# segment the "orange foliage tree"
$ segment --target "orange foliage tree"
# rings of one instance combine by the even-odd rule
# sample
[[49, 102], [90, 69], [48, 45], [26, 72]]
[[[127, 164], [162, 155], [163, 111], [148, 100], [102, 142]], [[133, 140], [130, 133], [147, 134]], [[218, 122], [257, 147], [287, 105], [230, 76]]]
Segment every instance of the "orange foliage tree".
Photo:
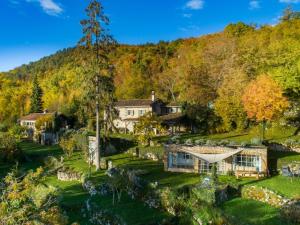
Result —
[[255, 80], [251, 81], [245, 89], [242, 99], [243, 105], [249, 119], [253, 119], [257, 121], [262, 123], [263, 127], [262, 131], [262, 140], [264, 137], [265, 125], [267, 121], [271, 121], [279, 117], [283, 112], [289, 105], [288, 101], [283, 95], [281, 87], [272, 79], [267, 75], [261, 75]]

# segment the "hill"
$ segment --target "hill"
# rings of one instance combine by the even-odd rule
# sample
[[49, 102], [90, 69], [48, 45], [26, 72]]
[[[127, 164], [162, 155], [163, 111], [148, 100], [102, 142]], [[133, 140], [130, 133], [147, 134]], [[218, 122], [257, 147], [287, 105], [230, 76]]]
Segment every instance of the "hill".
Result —
[[[223, 32], [196, 38], [136, 46], [120, 45], [110, 56], [116, 70], [114, 81], [116, 88], [115, 94], [117, 98], [148, 98], [152, 90], [156, 91], [158, 96], [165, 100], [204, 106], [221, 98], [225, 98], [233, 94], [222, 91], [230, 89], [237, 90], [242, 89], [248, 83], [259, 75], [266, 74], [279, 83], [285, 95], [292, 101], [298, 98], [300, 94], [300, 19], [293, 18], [288, 20], [284, 20], [275, 26], [264, 26], [256, 27], [240, 23], [228, 25]], [[89, 56], [88, 52], [80, 48], [71, 48], [62, 50], [50, 56], [0, 75], [0, 123], [9, 123], [13, 122], [22, 115], [28, 113], [32, 77], [37, 74], [44, 93], [43, 99], [45, 108], [51, 111], [59, 111], [69, 115], [75, 115], [82, 124], [87, 123], [87, 116], [91, 110], [85, 102], [87, 97], [85, 92], [86, 88], [83, 84], [88, 70], [86, 60]]]

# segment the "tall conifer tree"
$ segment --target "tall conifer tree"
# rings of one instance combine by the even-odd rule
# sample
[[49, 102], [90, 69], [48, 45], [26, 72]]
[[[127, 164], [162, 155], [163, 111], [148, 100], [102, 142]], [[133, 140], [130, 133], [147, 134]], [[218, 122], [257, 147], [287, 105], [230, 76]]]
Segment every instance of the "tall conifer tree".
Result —
[[38, 113], [43, 112], [43, 104], [42, 100], [43, 92], [40, 86], [36, 74], [33, 79], [33, 84], [31, 98], [31, 102], [30, 113]]
[[[88, 18], [80, 21], [82, 26], [83, 36], [79, 42], [79, 45], [83, 45], [86, 49], [90, 51], [90, 61], [91, 69], [92, 73], [90, 78], [92, 82], [91, 81], [94, 94], [96, 111], [96, 139], [95, 162], [97, 171], [100, 167], [100, 103], [101, 93], [106, 85], [102, 78], [104, 73], [110, 70], [110, 66], [108, 55], [112, 47], [116, 43], [113, 39], [108, 33], [107, 25], [109, 25], [109, 21], [108, 17], [104, 13], [103, 6], [99, 1], [95, 0], [91, 0], [88, 6], [85, 11]], [[105, 107], [103, 104], [102, 106], [104, 109]]]

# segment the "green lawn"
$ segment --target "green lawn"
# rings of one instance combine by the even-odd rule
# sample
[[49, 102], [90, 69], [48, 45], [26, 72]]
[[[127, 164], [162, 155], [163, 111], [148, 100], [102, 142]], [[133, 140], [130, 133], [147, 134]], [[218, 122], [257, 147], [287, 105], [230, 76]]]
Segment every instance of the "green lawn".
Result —
[[[261, 136], [261, 129], [259, 125], [248, 130], [242, 131], [234, 131], [226, 133], [206, 135], [194, 134], [184, 134], [180, 135], [180, 140], [183, 142], [188, 139], [196, 140], [199, 139], [212, 140], [216, 141], [225, 140], [236, 142], [238, 144], [243, 142], [250, 143], [252, 139], [257, 138], [259, 139]], [[279, 142], [283, 142], [288, 139], [299, 140], [300, 140], [300, 135], [294, 135], [294, 131], [295, 132], [297, 128], [291, 127], [275, 127], [271, 128], [266, 129], [266, 140], [270, 141]], [[156, 138], [158, 142], [163, 142], [169, 139], [169, 137], [160, 137]]]
[[255, 185], [267, 188], [276, 192], [284, 196], [291, 198], [299, 198], [300, 196], [300, 178], [298, 177], [293, 178], [285, 177], [279, 175], [270, 178], [257, 181], [251, 181], [247, 184]]
[[[163, 164], [159, 162], [154, 162], [149, 160], [139, 159], [129, 154], [123, 153], [106, 158], [112, 160], [113, 164], [122, 167], [137, 169], [141, 169], [146, 172], [144, 178], [150, 181], [158, 181], [161, 186], [181, 187], [188, 184], [193, 184], [199, 182], [199, 175], [191, 174], [174, 173], [164, 172], [163, 169]], [[112, 205], [112, 197], [99, 197], [96, 201], [100, 208], [107, 209], [123, 218], [128, 224], [136, 225], [148, 224], [154, 222], [160, 222], [165, 218], [170, 216], [166, 213], [155, 209], [151, 209], [145, 206], [142, 202], [130, 199], [124, 192], [121, 202], [116, 205]], [[71, 222], [78, 222], [82, 224], [87, 224], [87, 221], [82, 217], [81, 210], [85, 201], [88, 197], [87, 193], [83, 190], [81, 183], [77, 182], [62, 182], [57, 180], [56, 175], [46, 177], [44, 182], [48, 185], [57, 187], [60, 191], [62, 197], [61, 202], [62, 207], [66, 210]], [[57, 146], [42, 146], [28, 142], [24, 142], [20, 145], [30, 161], [24, 162], [19, 165], [19, 169], [22, 170], [36, 169], [38, 167], [43, 165], [44, 158], [51, 155], [58, 157], [64, 156], [62, 150]], [[81, 172], [88, 173], [89, 170], [88, 165], [82, 158], [80, 153], [75, 153], [70, 159], [65, 158], [65, 165]], [[106, 179], [105, 171], [96, 172], [93, 168], [92, 173], [92, 179], [95, 183], [99, 183]], [[3, 177], [7, 173], [12, 165], [1, 165], [1, 172]]]
[[233, 224], [238, 225], [288, 225], [288, 223], [280, 218], [279, 213], [279, 209], [275, 208], [263, 203], [257, 201], [238, 198], [236, 198], [226, 202], [222, 207], [225, 214]]
[[[198, 174], [175, 173], [165, 172], [162, 163], [141, 159], [134, 157], [131, 154], [123, 153], [107, 157], [108, 160], [112, 160], [113, 164], [121, 167], [135, 169], [140, 169], [145, 171], [144, 178], [152, 182], [157, 181], [161, 187], [169, 186], [175, 188], [179, 188], [186, 185], [197, 184], [201, 179]], [[131, 199], [124, 193], [121, 202], [116, 205], [112, 205], [112, 199], [110, 196], [97, 198], [96, 201], [99, 206], [104, 209], [108, 209], [115, 214], [120, 216], [129, 224], [135, 225], [161, 221], [165, 218], [171, 216], [164, 212], [146, 207], [142, 202]], [[258, 224], [271, 224], [278, 225], [282, 224], [278, 218], [278, 210], [267, 205], [259, 202], [241, 199], [237, 198], [230, 201], [224, 204], [223, 208], [226, 215], [230, 215], [232, 220], [243, 221], [247, 224], [255, 225]], [[71, 222], [78, 222], [81, 224], [87, 224], [86, 219], [82, 217], [81, 210], [88, 196], [79, 182], [64, 182], [58, 181], [54, 175], [45, 177], [45, 183], [59, 188], [62, 197], [61, 202], [62, 206], [67, 212]], [[293, 179], [277, 176], [258, 181], [251, 179], [236, 180], [235, 178], [226, 176], [220, 176], [220, 180], [225, 183], [229, 183], [247, 185], [256, 185], [263, 186], [276, 191], [288, 197], [295, 197], [300, 196], [300, 178]], [[28, 142], [22, 142], [21, 146], [30, 161], [20, 163], [19, 170], [25, 170], [34, 169], [43, 165], [44, 158], [51, 155], [58, 157], [64, 156], [62, 150], [57, 146], [42, 146]], [[89, 170], [88, 165], [83, 159], [80, 153], [76, 152], [71, 158], [65, 158], [65, 164], [77, 171], [88, 173]], [[105, 171], [96, 172], [93, 168], [92, 173], [92, 180], [96, 183], [102, 183], [106, 178]], [[299, 157], [300, 154], [292, 155], [280, 154], [275, 156], [278, 159], [293, 160]], [[14, 164], [8, 165], [2, 164], [0, 167], [0, 176], [4, 176]]]

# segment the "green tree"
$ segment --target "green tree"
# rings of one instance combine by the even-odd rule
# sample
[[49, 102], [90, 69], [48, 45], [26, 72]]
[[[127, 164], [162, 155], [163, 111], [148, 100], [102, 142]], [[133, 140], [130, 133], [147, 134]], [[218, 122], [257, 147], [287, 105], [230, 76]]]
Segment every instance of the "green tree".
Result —
[[90, 73], [88, 79], [88, 84], [92, 84], [93, 90], [87, 92], [92, 94], [92, 98], [96, 99], [95, 100], [96, 116], [96, 142], [95, 159], [96, 169], [98, 170], [100, 167], [100, 105], [100, 101], [101, 93], [100, 95], [101, 81], [101, 75], [103, 76], [105, 72], [110, 69], [109, 58], [109, 53], [114, 42], [112, 38], [107, 32], [107, 26], [109, 25], [109, 21], [108, 17], [104, 14], [104, 10], [102, 5], [99, 1], [95, 0], [91, 0], [88, 6], [85, 10], [88, 18], [81, 21], [82, 29], [84, 35], [79, 42], [79, 45], [83, 45], [90, 53], [90, 57], [88, 60], [90, 64], [91, 68]]
[[38, 113], [43, 112], [43, 103], [42, 99], [43, 95], [43, 92], [39, 84], [37, 76], [34, 76], [33, 81], [33, 85], [31, 99], [30, 113]]
[[159, 118], [154, 114], [153, 115], [150, 111], [143, 116], [139, 118], [139, 122], [135, 125], [135, 129], [134, 130], [136, 134], [138, 140], [141, 144], [146, 146], [150, 145], [151, 140], [159, 133], [163, 131], [163, 127], [161, 126], [161, 122]]
[[244, 129], [244, 123], [246, 119], [246, 115], [243, 106], [242, 100], [241, 100], [243, 93], [244, 89], [248, 82], [247, 76], [241, 71], [233, 71], [232, 74], [226, 77], [217, 92], [218, 96], [214, 104], [214, 110], [218, 116], [222, 117], [223, 127], [224, 131], [229, 131], [233, 129]]

